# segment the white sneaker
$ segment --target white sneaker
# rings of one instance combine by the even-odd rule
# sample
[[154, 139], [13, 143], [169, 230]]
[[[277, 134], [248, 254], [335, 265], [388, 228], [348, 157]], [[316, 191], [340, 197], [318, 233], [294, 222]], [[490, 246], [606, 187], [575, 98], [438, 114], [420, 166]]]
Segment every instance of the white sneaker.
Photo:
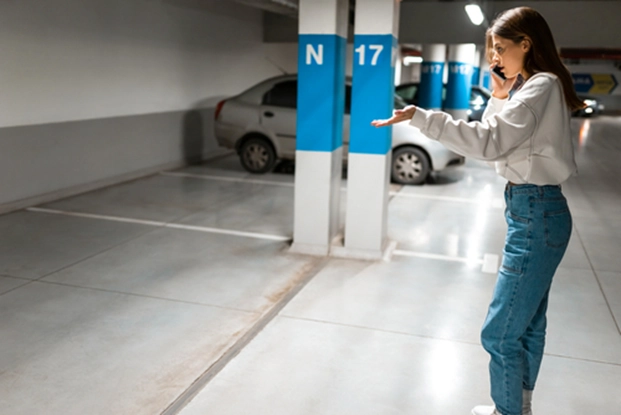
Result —
[[472, 415], [501, 415], [495, 408], [494, 406], [476, 406], [472, 411]]

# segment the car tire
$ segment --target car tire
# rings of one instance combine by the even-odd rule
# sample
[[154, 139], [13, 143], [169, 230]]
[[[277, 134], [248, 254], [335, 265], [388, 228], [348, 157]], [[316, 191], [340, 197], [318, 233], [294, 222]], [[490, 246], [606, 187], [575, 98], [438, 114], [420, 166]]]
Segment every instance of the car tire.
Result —
[[392, 181], [399, 184], [409, 185], [420, 184], [424, 183], [430, 172], [430, 163], [426, 154], [421, 150], [416, 147], [402, 147], [393, 152], [392, 160], [391, 175]]
[[245, 170], [252, 173], [259, 174], [263, 174], [272, 170], [276, 163], [276, 157], [275, 152], [270, 142], [263, 138], [256, 137], [246, 140], [241, 146], [239, 154], [241, 163]]

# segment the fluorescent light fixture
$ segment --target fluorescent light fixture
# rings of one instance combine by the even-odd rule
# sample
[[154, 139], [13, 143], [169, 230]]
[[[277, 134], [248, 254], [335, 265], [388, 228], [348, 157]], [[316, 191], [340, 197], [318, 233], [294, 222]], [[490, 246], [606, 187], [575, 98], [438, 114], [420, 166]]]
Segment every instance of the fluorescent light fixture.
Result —
[[409, 66], [411, 64], [417, 63], [421, 63], [423, 62], [423, 58], [422, 57], [414, 56], [406, 56], [403, 61], [403, 62], [405, 66]]
[[481, 9], [479, 5], [477, 4], [469, 4], [465, 6], [466, 13], [467, 13], [470, 19], [473, 24], [478, 26], [482, 24], [484, 22], [485, 18]]

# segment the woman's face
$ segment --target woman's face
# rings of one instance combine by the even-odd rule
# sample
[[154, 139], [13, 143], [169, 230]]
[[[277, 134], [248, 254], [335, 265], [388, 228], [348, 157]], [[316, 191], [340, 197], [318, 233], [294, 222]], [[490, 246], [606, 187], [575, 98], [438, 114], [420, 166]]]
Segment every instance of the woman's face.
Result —
[[513, 78], [521, 73], [526, 79], [528, 74], [523, 73], [524, 58], [529, 49], [530, 45], [528, 41], [525, 40], [519, 43], [515, 43], [511, 40], [492, 34], [493, 50], [493, 54], [492, 63], [499, 66], [507, 78]]

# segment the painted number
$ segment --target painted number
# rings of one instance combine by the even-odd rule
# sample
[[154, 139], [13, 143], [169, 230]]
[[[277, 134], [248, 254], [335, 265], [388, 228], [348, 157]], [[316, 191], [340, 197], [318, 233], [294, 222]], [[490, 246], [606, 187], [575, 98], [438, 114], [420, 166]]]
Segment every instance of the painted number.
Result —
[[471, 74], [471, 67], [468, 65], [454, 65], [450, 68], [451, 72], [451, 73], [456, 74], [467, 75]]
[[[380, 54], [383, 50], [384, 46], [382, 45], [368, 45], [370, 50], [375, 52], [372, 57], [371, 62], [372, 67], [376, 65]], [[365, 57], [366, 45], [362, 45], [354, 51], [359, 54], [359, 65], [365, 65]]]
[[440, 74], [442, 71], [442, 65], [435, 64], [433, 65], [424, 65], [422, 68], [423, 73]]

